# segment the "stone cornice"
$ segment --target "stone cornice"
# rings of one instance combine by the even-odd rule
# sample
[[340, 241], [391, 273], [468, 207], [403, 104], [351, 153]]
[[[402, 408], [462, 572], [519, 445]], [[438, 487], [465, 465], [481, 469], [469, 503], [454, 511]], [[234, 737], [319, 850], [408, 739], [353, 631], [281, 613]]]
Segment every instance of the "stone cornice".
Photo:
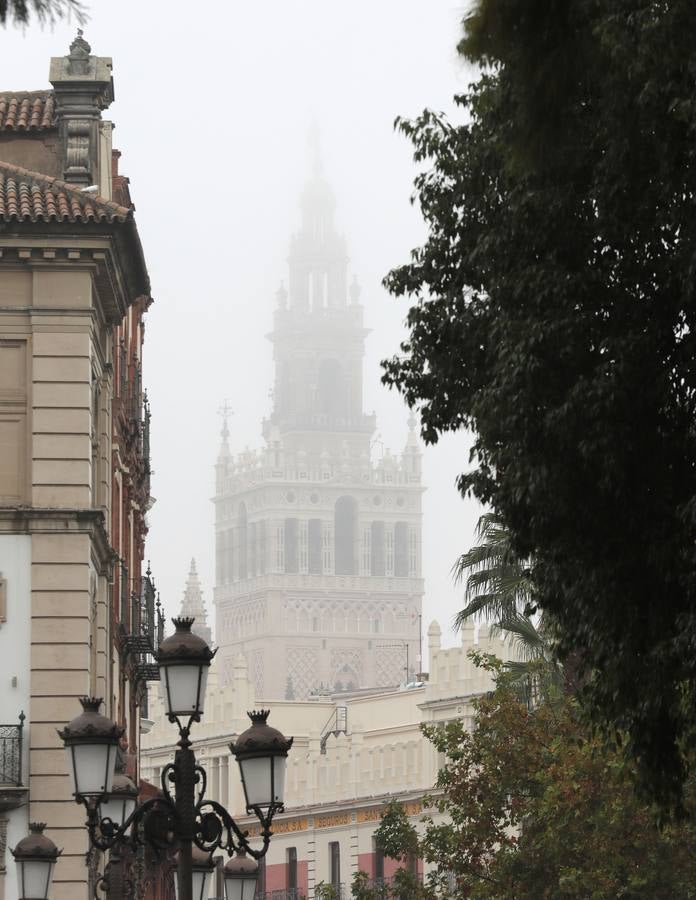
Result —
[[106, 528], [105, 513], [100, 509], [15, 507], [0, 507], [0, 534], [85, 534], [89, 535], [100, 574], [111, 577], [112, 568], [117, 556], [110, 543]]
[[100, 301], [104, 319], [111, 324], [118, 324], [123, 318], [128, 307], [137, 302], [146, 308], [150, 301], [150, 284], [141, 243], [135, 222], [129, 218], [126, 222], [78, 224], [56, 222], [46, 223], [0, 223], [0, 265], [58, 268], [66, 265], [89, 266], [93, 269], [94, 282]]

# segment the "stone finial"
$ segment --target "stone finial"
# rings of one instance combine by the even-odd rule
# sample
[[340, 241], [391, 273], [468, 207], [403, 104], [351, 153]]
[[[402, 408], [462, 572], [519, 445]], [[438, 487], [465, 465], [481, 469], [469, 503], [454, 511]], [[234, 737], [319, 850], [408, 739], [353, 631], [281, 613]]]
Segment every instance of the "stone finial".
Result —
[[468, 648], [474, 644], [475, 630], [473, 619], [470, 616], [463, 624], [460, 629], [461, 644], [464, 648]]
[[439, 624], [436, 620], [433, 620], [430, 625], [427, 632], [428, 640], [428, 646], [430, 652], [441, 650], [441, 628]]
[[78, 28], [77, 31], [77, 35], [70, 45], [70, 57], [73, 59], [86, 59], [91, 54], [91, 47], [88, 42], [84, 39], [84, 33], [82, 29]]

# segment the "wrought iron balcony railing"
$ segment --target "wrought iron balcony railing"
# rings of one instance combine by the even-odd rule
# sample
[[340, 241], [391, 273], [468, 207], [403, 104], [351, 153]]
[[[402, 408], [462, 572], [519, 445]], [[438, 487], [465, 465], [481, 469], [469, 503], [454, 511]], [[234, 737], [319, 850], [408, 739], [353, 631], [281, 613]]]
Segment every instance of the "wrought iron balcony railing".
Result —
[[159, 670], [154, 656], [164, 636], [164, 618], [150, 569], [148, 568], [146, 575], [142, 577], [140, 594], [131, 595], [130, 614], [130, 630], [126, 637], [125, 646], [127, 651], [135, 659], [136, 677], [139, 681], [159, 680]]
[[0, 785], [22, 786], [23, 782], [22, 764], [23, 742], [23, 731], [25, 716], [22, 710], [19, 716], [19, 724], [0, 725]]

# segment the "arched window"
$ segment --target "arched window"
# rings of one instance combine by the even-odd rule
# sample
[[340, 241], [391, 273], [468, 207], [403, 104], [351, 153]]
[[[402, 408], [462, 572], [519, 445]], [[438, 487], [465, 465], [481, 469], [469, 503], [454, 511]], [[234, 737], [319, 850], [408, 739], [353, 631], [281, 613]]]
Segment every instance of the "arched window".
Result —
[[374, 576], [385, 576], [385, 523], [382, 521], [375, 521], [371, 523], [371, 574]]
[[238, 521], [239, 561], [239, 568], [238, 575], [240, 579], [247, 579], [247, 573], [248, 548], [247, 543], [247, 512], [245, 503], [243, 501], [239, 504]]
[[298, 522], [297, 518], [288, 518], [284, 520], [285, 573], [297, 573], [299, 561], [298, 556]]
[[354, 575], [356, 571], [356, 541], [357, 519], [357, 505], [355, 499], [345, 495], [337, 500], [335, 506], [335, 575]]
[[345, 416], [347, 412], [345, 408], [345, 387], [343, 381], [343, 372], [342, 367], [338, 360], [332, 359], [325, 359], [320, 362], [318, 372], [317, 395], [317, 412], [322, 414], [329, 415]]
[[251, 577], [255, 576], [257, 573], [257, 530], [255, 522], [251, 522], [248, 526], [249, 561], [249, 573]]
[[310, 574], [322, 574], [322, 521], [319, 519], [310, 519], [308, 522], [308, 570]]
[[409, 571], [409, 550], [408, 541], [409, 531], [407, 522], [396, 522], [394, 528], [394, 575], [397, 577], [408, 577]]

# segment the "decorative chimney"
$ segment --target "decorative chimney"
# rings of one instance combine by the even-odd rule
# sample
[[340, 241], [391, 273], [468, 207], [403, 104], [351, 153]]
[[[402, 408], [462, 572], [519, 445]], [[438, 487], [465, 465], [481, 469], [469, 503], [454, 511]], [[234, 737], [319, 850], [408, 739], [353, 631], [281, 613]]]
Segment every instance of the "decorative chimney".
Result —
[[[98, 57], [91, 55], [91, 47], [84, 38], [82, 30], [78, 29], [77, 37], [71, 42], [69, 55], [64, 57], [52, 57], [50, 66], [49, 79], [54, 89], [62, 153], [61, 167], [64, 179], [69, 183], [88, 186], [101, 184], [100, 159], [100, 136], [101, 112], [113, 102], [114, 94], [111, 57]], [[110, 179], [111, 160], [109, 153], [107, 174]]]

